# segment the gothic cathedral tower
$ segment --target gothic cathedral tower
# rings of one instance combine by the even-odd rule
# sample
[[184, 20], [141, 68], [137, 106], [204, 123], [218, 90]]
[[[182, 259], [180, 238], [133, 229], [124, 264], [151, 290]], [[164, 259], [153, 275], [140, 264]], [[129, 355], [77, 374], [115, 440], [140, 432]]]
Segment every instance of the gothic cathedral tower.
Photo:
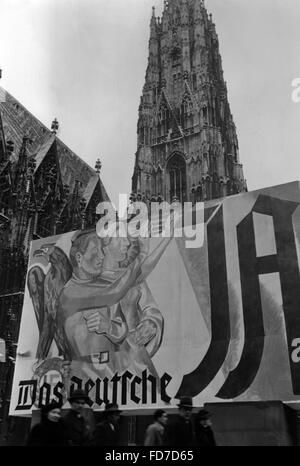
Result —
[[211, 15], [208, 16], [203, 0], [164, 0], [164, 7], [162, 18], [156, 17], [154, 7], [150, 24], [149, 56], [144, 85], [139, 107], [139, 115], [137, 128], [138, 142], [132, 185], [133, 197], [145, 200], [165, 200], [170, 202], [176, 198], [181, 201], [202, 201], [246, 191], [246, 185], [243, 175], [242, 166], [239, 162], [238, 143], [235, 126], [228, 101], [226, 83], [224, 79], [217, 35]]

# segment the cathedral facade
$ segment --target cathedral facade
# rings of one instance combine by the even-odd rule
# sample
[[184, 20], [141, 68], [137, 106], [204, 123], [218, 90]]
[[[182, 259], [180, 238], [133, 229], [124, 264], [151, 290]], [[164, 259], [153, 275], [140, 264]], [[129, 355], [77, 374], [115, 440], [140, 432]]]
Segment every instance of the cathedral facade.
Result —
[[30, 243], [32, 239], [42, 238], [61, 233], [95, 226], [97, 220], [96, 207], [99, 202], [110, 201], [99, 176], [101, 163], [98, 159], [94, 170], [69, 148], [57, 137], [58, 123], [55, 118], [50, 130], [36, 118], [18, 101], [1, 87], [0, 89], [0, 339], [6, 346], [1, 348], [0, 369], [0, 443], [5, 445], [17, 442], [18, 435], [22, 436], [22, 430], [18, 433], [22, 419], [8, 419], [8, 413], [21, 314], [24, 295], [25, 281]]
[[168, 201], [177, 200], [194, 202], [212, 199], [242, 192], [247, 190], [242, 167], [239, 160], [239, 150], [236, 129], [230, 109], [219, 50], [218, 38], [212, 18], [207, 12], [203, 0], [164, 0], [164, 7], [161, 19], [155, 16], [154, 7], [150, 24], [149, 54], [144, 86], [140, 102], [137, 128], [138, 144], [132, 181], [132, 199], [141, 199], [151, 201]]

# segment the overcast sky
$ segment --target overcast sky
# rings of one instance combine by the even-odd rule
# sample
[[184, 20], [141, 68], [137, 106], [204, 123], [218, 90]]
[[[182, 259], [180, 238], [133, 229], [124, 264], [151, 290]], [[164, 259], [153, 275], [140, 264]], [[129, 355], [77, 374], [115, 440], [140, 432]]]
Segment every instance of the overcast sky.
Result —
[[[98, 156], [102, 162], [102, 179], [111, 198], [116, 203], [118, 193], [130, 192], [136, 145], [136, 128], [139, 102], [145, 75], [148, 53], [149, 25], [153, 4], [157, 14], [161, 14], [163, 0], [0, 0], [0, 65], [3, 74], [0, 84], [49, 128], [55, 116], [61, 125], [57, 136], [93, 167]], [[249, 190], [300, 179], [300, 104], [292, 101], [292, 80], [300, 76], [300, 0], [206, 0], [207, 12], [212, 13], [219, 39], [225, 79], [227, 83], [231, 108], [236, 125], [240, 149], [240, 156]]]

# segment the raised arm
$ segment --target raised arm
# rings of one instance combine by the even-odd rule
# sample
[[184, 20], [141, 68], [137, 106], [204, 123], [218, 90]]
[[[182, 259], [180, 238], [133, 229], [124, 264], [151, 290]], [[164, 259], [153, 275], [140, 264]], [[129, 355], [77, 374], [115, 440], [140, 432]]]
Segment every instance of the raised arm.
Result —
[[60, 307], [63, 309], [64, 319], [75, 312], [99, 307], [110, 306], [120, 301], [125, 296], [129, 289], [133, 286], [140, 271], [140, 261], [136, 260], [126, 268], [122, 274], [111, 284], [104, 284], [98, 281], [83, 283], [76, 280], [76, 278], [72, 278], [62, 291], [60, 298]]
[[153, 241], [156, 241], [157, 243], [156, 247], [149, 253], [149, 238], [139, 238], [141, 251], [140, 255], [141, 267], [141, 272], [137, 278], [136, 284], [138, 284], [145, 280], [155, 267], [159, 261], [164, 252], [174, 236], [174, 227], [176, 219], [176, 215], [173, 211], [170, 216], [170, 224], [169, 235], [165, 237], [163, 233], [161, 238], [157, 237], [153, 238]]

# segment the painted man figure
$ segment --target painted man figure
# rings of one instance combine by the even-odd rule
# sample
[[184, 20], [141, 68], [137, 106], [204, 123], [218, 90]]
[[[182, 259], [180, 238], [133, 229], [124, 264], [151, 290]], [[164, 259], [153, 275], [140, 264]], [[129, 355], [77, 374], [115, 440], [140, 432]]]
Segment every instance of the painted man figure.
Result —
[[[132, 372], [136, 375], [141, 376], [143, 370], [148, 369], [149, 372], [156, 377], [157, 373], [151, 359], [158, 349], [162, 340], [163, 328], [163, 317], [145, 280], [141, 281], [138, 277], [135, 283], [121, 300], [115, 305], [110, 307], [110, 315], [113, 316], [113, 322], [117, 319], [123, 319], [123, 328], [126, 328], [126, 334], [124, 339], [119, 341], [119, 345], [116, 352], [117, 364], [113, 369], [121, 373], [127, 370]], [[133, 242], [137, 243], [136, 239], [131, 238], [131, 242], [127, 237], [112, 237], [104, 249], [105, 253], [103, 264], [103, 272], [101, 276], [109, 283], [115, 282], [124, 272], [124, 268], [120, 267], [120, 264], [127, 259], [128, 251]], [[87, 318], [87, 325], [90, 332], [102, 333], [109, 339], [108, 329], [110, 325], [109, 320], [103, 319], [103, 315], [98, 309]], [[139, 254], [139, 248], [135, 243], [136, 253]]]
[[[118, 244], [119, 238], [101, 238], [93, 231], [80, 231], [73, 237], [70, 258], [74, 273], [59, 295], [59, 326], [63, 328], [68, 346], [69, 358], [72, 362], [71, 373], [80, 378], [111, 377], [117, 372], [128, 370], [141, 374], [146, 367], [152, 375], [157, 375], [150, 357], [160, 346], [163, 326], [163, 319], [146, 286], [143, 282], [156, 265], [171, 239], [170, 237], [157, 242], [156, 247], [150, 253], [142, 240], [138, 252], [130, 264], [118, 270], [103, 270], [104, 260], [104, 248], [111, 249], [106, 251], [108, 258], [106, 264], [111, 264], [126, 256], [127, 245]], [[117, 249], [121, 249], [120, 257], [113, 256]], [[130, 289], [135, 296], [126, 296]], [[121, 302], [125, 296], [127, 301]], [[127, 238], [121, 238], [126, 242]]]

